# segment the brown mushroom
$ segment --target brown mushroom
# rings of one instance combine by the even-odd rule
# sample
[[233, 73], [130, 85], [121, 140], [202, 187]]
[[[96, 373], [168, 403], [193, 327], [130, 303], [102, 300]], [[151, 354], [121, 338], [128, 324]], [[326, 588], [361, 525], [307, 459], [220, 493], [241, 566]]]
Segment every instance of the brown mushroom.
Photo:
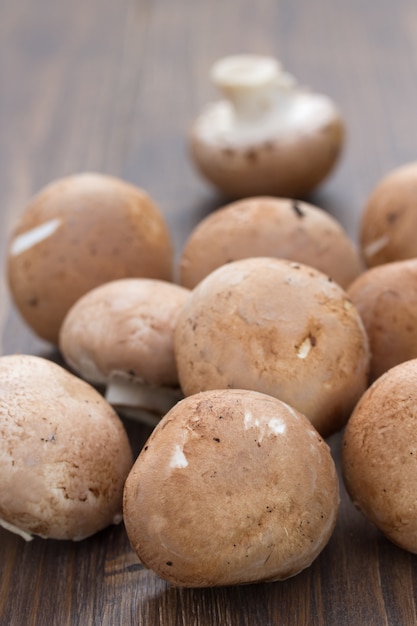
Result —
[[80, 540], [93, 534], [107, 526], [122, 521], [122, 494], [124, 482], [133, 462], [131, 449], [122, 422], [110, 406], [96, 390], [58, 365], [40, 357], [25, 355], [13, 355], [0, 357], [0, 473], [1, 477], [0, 498], [0, 525], [30, 540], [34, 534], [46, 538]]
[[186, 398], [176, 405], [161, 421], [142, 450], [126, 481], [124, 493], [124, 522], [133, 548], [144, 565], [175, 585], [191, 587], [203, 587], [280, 580], [293, 576], [310, 565], [327, 543], [335, 525], [339, 502], [338, 479], [329, 448], [304, 416], [278, 400], [266, 395], [246, 390], [212, 390]]
[[180, 311], [189, 295], [189, 290], [178, 285], [155, 279], [132, 278], [113, 281], [100, 285], [83, 296], [71, 307], [62, 324], [59, 341], [60, 350], [67, 364], [82, 377], [92, 383], [106, 386], [106, 399], [124, 414], [155, 425], [159, 419], [182, 395], [179, 388], [178, 377], [174, 355], [173, 340], [174, 327]]
[[392, 367], [404, 361], [417, 357], [417, 258], [385, 264], [371, 268], [359, 276], [350, 286], [347, 292], [362, 318], [369, 341], [371, 354], [370, 369], [370, 379], [373, 380]]
[[417, 175], [417, 162], [412, 162], [394, 169], [378, 182], [368, 199], [362, 215], [360, 227], [360, 246], [366, 266], [371, 267], [385, 263], [417, 257], [417, 239], [415, 235], [417, 228], [417, 208], [416, 197]]
[[82, 173], [55, 181], [40, 191], [30, 202], [21, 216], [10, 238], [8, 257], [8, 279], [14, 302], [27, 324], [42, 338], [57, 344], [60, 325], [70, 306], [83, 294], [102, 283], [124, 277], [145, 277], [172, 280], [172, 246], [165, 222], [157, 206], [144, 191], [117, 178], [97, 173]]
[[360, 316], [342, 288], [322, 273], [308, 266], [281, 259], [260, 257], [240, 260], [222, 266], [212, 272], [195, 287], [180, 313], [175, 331], [174, 341], [180, 384], [185, 395], [216, 388], [236, 388], [251, 389], [272, 395], [292, 405], [308, 417], [323, 436], [336, 431], [343, 425], [354, 405], [367, 386], [369, 359], [368, 341]]
[[200, 173], [227, 196], [236, 198], [254, 195], [270, 195], [294, 197], [304, 196], [313, 190], [332, 170], [339, 156], [344, 140], [344, 125], [339, 112], [333, 102], [327, 97], [297, 86], [294, 79], [283, 71], [276, 59], [259, 55], [236, 55], [222, 59], [213, 65], [211, 78], [225, 98], [206, 107], [193, 124], [191, 131], [190, 147], [192, 159]]
[[358, 251], [341, 226], [332, 216], [319, 208], [305, 202], [288, 199], [269, 197], [255, 197], [233, 202], [210, 214], [195, 227], [185, 244], [180, 261], [180, 282], [187, 287], [192, 288], [214, 269], [226, 263], [243, 258], [259, 256], [270, 256], [285, 258], [313, 266], [328, 275], [345, 288], [362, 272], [362, 264]]
[[389, 540], [406, 550], [417, 554], [417, 466], [416, 462], [417, 452], [416, 410], [417, 400], [417, 360], [413, 359], [393, 367], [374, 382], [361, 399], [348, 422], [343, 439], [342, 467], [344, 480], [349, 494], [354, 504]]

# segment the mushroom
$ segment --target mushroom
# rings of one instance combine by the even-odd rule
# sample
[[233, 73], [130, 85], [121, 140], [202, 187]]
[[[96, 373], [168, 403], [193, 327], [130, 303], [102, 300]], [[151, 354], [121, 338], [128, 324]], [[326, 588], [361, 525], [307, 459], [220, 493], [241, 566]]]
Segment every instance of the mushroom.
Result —
[[71, 308], [65, 318], [60, 331], [59, 348], [67, 364], [83, 378], [92, 383], [106, 386], [106, 400], [125, 415], [154, 425], [169, 408], [182, 397], [179, 387], [173, 344], [174, 327], [180, 311], [189, 295], [189, 290], [178, 285], [155, 279], [131, 278], [108, 282], [92, 290], [80, 298]]
[[191, 127], [190, 150], [192, 159], [201, 174], [228, 197], [237, 198], [255, 195], [269, 195], [299, 197], [310, 193], [332, 170], [339, 156], [344, 140], [344, 125], [339, 112], [333, 102], [326, 96], [314, 93], [298, 86], [293, 77], [285, 73], [277, 60], [268, 56], [243, 54], [224, 58], [215, 63], [211, 71], [212, 80], [222, 93], [223, 99], [208, 105], [197, 118]]
[[362, 318], [369, 341], [371, 354], [370, 369], [370, 380], [374, 380], [390, 368], [404, 361], [417, 357], [417, 258], [385, 264], [371, 268], [359, 276], [350, 286], [347, 292]]
[[289, 259], [313, 266], [328, 275], [345, 288], [362, 272], [362, 264], [358, 251], [338, 222], [326, 212], [306, 202], [288, 199], [269, 197], [255, 197], [233, 202], [210, 214], [195, 227], [185, 244], [180, 261], [180, 282], [187, 287], [192, 288], [214, 269], [228, 262], [248, 257], [263, 256], [280, 257]]
[[343, 438], [342, 459], [343, 476], [347, 490], [354, 504], [387, 538], [400, 547], [417, 554], [417, 466], [416, 462], [417, 452], [416, 410], [417, 398], [417, 360], [413, 359], [393, 367], [374, 382], [361, 399], [348, 422]]
[[190, 587], [204, 587], [280, 580], [293, 576], [310, 565], [327, 543], [335, 525], [339, 503], [338, 479], [329, 448], [306, 418], [289, 406], [270, 396], [247, 390], [213, 390], [194, 395], [179, 402], [161, 421], [142, 450], [126, 480], [123, 504], [125, 526], [132, 546], [143, 564], [174, 585]]
[[23, 318], [36, 334], [48, 341], [56, 344], [61, 323], [70, 306], [83, 294], [102, 283], [124, 277], [144, 277], [172, 280], [172, 249], [169, 232], [158, 208], [150, 197], [142, 190], [117, 178], [97, 173], [82, 173], [55, 181], [40, 191], [30, 202], [21, 216], [10, 238], [8, 253], [8, 281], [15, 304]]
[[417, 170], [417, 162], [412, 162], [394, 169], [381, 179], [374, 188], [367, 201], [362, 215], [360, 227], [360, 246], [366, 266], [371, 267], [385, 263], [417, 257], [417, 240], [415, 235], [417, 228], [417, 206], [416, 202]]
[[35, 535], [45, 538], [79, 541], [112, 524], [118, 524], [122, 519], [122, 495], [124, 483], [133, 461], [129, 442], [121, 420], [109, 405], [96, 390], [58, 365], [43, 358], [29, 355], [12, 355], [0, 357], [0, 420], [1, 426], [0, 449], [0, 525], [28, 540]]
[[368, 341], [360, 316], [342, 288], [325, 275], [311, 267], [281, 259], [259, 257], [239, 260], [217, 268], [195, 287], [180, 313], [174, 335], [174, 345], [181, 388], [186, 396], [205, 390], [219, 388], [234, 388], [251, 389], [272, 395], [288, 403], [307, 416], [322, 435], [326, 436], [342, 427], [355, 404], [367, 386], [369, 359]]

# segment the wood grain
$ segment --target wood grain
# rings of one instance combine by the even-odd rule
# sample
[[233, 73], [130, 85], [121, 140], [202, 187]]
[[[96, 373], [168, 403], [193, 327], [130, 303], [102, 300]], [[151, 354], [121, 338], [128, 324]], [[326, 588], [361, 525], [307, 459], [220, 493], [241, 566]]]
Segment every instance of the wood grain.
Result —
[[[49, 0], [0, 0], [0, 261], [4, 270], [7, 239], [13, 224], [31, 195], [51, 180], [76, 171], [95, 170], [115, 174], [144, 187], [156, 199], [168, 221], [178, 255], [192, 227], [210, 211], [224, 202], [193, 170], [187, 153], [187, 133], [192, 118], [215, 93], [208, 81], [210, 63], [225, 54], [243, 51], [273, 53], [305, 84], [329, 94], [338, 102], [348, 124], [348, 143], [340, 166], [311, 199], [337, 217], [355, 240], [363, 204], [376, 181], [393, 167], [416, 158], [417, 116], [417, 5], [411, 0], [350, 0], [257, 0], [209, 0], [198, 3], [191, 0], [74, 0], [66, 3]], [[190, 590], [171, 587], [141, 567], [130, 548], [123, 526], [110, 528], [81, 543], [34, 540], [29, 543], [0, 529], [0, 625], [11, 626], [60, 625], [232, 626], [312, 625], [416, 625], [417, 558], [391, 545], [354, 509], [342, 487], [342, 501], [337, 527], [328, 546], [308, 570], [285, 582], [233, 588]], [[59, 360], [59, 355], [26, 328], [11, 303], [3, 271], [0, 277], [0, 353], [28, 352]], [[136, 454], [151, 431], [145, 427], [125, 422]], [[330, 438], [333, 455], [339, 465], [340, 434]]]

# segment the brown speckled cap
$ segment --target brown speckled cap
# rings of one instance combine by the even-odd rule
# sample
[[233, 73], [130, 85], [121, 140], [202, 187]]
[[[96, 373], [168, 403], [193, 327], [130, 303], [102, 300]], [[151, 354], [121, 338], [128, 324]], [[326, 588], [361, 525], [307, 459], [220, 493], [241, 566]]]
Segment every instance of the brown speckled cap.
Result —
[[390, 368], [404, 361], [417, 357], [417, 259], [410, 259], [376, 266], [362, 273], [349, 287], [347, 292], [362, 318], [369, 340], [371, 355], [370, 380], [374, 380]]
[[417, 185], [417, 161], [397, 167], [382, 178], [375, 186], [366, 202], [361, 218], [360, 229], [360, 247], [365, 263], [369, 268], [384, 263], [401, 260], [417, 256], [417, 239], [415, 235], [417, 228], [416, 193]]
[[282, 198], [266, 197], [249, 198], [231, 203], [212, 213], [198, 224], [188, 238], [184, 247], [180, 261], [180, 282], [187, 287], [192, 288], [214, 269], [226, 263], [243, 258], [259, 256], [269, 256], [285, 258], [312, 266], [326, 274], [345, 288], [362, 272], [362, 264], [357, 250], [339, 223], [326, 212], [306, 202]]
[[369, 359], [368, 341], [360, 316], [343, 289], [325, 275], [309, 266], [280, 259], [259, 257], [240, 260], [222, 266], [212, 272], [195, 287], [180, 314], [174, 336], [179, 379], [185, 396], [208, 389], [231, 388], [252, 389], [275, 396], [300, 410], [324, 436], [336, 431], [344, 424], [353, 407], [367, 386]]
[[177, 386], [178, 381], [173, 344], [173, 333], [179, 313], [190, 293], [188, 289], [172, 283], [154, 279], [136, 278], [111, 281], [92, 290], [80, 298], [71, 308], [65, 318], [61, 328], [59, 346], [67, 363], [84, 378], [93, 383], [106, 383], [113, 373], [121, 373], [155, 386]]
[[122, 423], [114, 411], [96, 390], [58, 365], [43, 358], [26, 355], [13, 355], [0, 357], [0, 524], [28, 539], [34, 534], [47, 538], [80, 540], [113, 523], [119, 523], [122, 518], [122, 493], [124, 482], [133, 462], [130, 445]]
[[[59, 346], [66, 363], [82, 377], [93, 383], [106, 385], [106, 397], [112, 405], [135, 418], [137, 408], [154, 412], [156, 421], [181, 397], [174, 351], [174, 329], [180, 312], [189, 294], [189, 290], [173, 283], [154, 279], [131, 278], [113, 281], [100, 285], [83, 296], [72, 306], [64, 319], [60, 333]], [[147, 418], [141, 411], [137, 419]]]
[[217, 586], [284, 579], [294, 575], [311, 564], [327, 543], [335, 525], [339, 501], [338, 480], [329, 448], [306, 418], [275, 398], [247, 390], [213, 390], [186, 398], [175, 406], [157, 426], [138, 458], [127, 479], [124, 492], [124, 519], [129, 538], [142, 563], [173, 584], [191, 587]]
[[388, 539], [408, 551], [417, 553], [417, 441], [416, 418], [417, 394], [417, 360], [413, 359], [395, 366], [376, 380], [363, 396], [349, 420], [344, 434], [342, 464], [344, 481], [352, 501]]
[[8, 252], [8, 280], [14, 301], [25, 321], [39, 336], [53, 343], [57, 343], [60, 325], [70, 306], [84, 293], [107, 281], [127, 277], [145, 277], [172, 280], [172, 249], [169, 232], [159, 209], [146, 193], [133, 185], [114, 177], [96, 173], [81, 173], [53, 182], [40, 191], [27, 206], [10, 237]]

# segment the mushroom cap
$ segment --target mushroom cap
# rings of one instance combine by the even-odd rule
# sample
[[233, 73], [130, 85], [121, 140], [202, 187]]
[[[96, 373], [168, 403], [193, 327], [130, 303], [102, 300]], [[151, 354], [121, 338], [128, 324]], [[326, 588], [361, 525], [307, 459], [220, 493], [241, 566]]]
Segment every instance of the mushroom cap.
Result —
[[293, 78], [284, 73], [275, 59], [258, 55], [237, 55], [221, 60], [215, 64], [212, 73], [213, 80], [226, 97], [208, 105], [195, 120], [190, 130], [190, 152], [192, 159], [200, 173], [228, 197], [239, 198], [255, 195], [269, 195], [299, 197], [308, 194], [330, 173], [338, 159], [344, 142], [345, 130], [341, 114], [331, 99], [297, 86]]
[[370, 379], [373, 380], [392, 367], [404, 361], [417, 357], [417, 258], [385, 264], [371, 268], [360, 275], [350, 286], [347, 292], [362, 318], [369, 340], [371, 356], [370, 367]]
[[243, 258], [259, 256], [280, 257], [293, 260], [312, 266], [326, 274], [345, 288], [362, 272], [362, 264], [358, 251], [337, 220], [323, 210], [308, 203], [289, 199], [269, 197], [253, 197], [231, 203], [212, 213], [199, 223], [186, 241], [180, 261], [180, 282], [187, 287], [192, 288], [214, 269], [226, 263]]
[[1, 427], [0, 450], [0, 524], [25, 536], [38, 535], [45, 538], [80, 540], [122, 519], [122, 496], [124, 481], [133, 463], [132, 454], [127, 436], [119, 417], [96, 390], [58, 365], [40, 357], [25, 355], [13, 355], [0, 357], [0, 417]]
[[417, 184], [417, 161], [396, 168], [383, 177], [374, 188], [367, 201], [362, 215], [360, 227], [360, 246], [365, 263], [369, 267], [414, 257], [417, 257], [417, 241], [415, 234], [417, 227], [417, 216], [415, 191]]
[[138, 278], [128, 278], [109, 282], [95, 288], [80, 298], [71, 308], [65, 318], [61, 328], [59, 346], [65, 360], [80, 376], [93, 383], [106, 383], [113, 374], [121, 374], [157, 386], [178, 386], [178, 378], [174, 354], [173, 341], [174, 327], [180, 311], [189, 295], [189, 290], [176, 284], [154, 279]]
[[156, 428], [136, 461], [126, 481], [124, 493], [124, 521], [131, 544], [142, 563], [173, 584], [190, 587], [215, 586], [285, 579], [308, 567], [328, 542], [336, 521], [339, 502], [338, 480], [329, 448], [305, 417], [275, 398], [248, 390], [213, 390], [194, 395], [181, 401], [167, 414]]
[[260, 257], [240, 260], [217, 268], [195, 287], [180, 314], [175, 331], [174, 342], [180, 384], [185, 396], [209, 389], [222, 388], [252, 389], [275, 396], [293, 406], [307, 416], [324, 437], [343, 426], [354, 405], [367, 386], [369, 352], [366, 334], [359, 315], [342, 288], [325, 275], [311, 267], [281, 259]]
[[40, 191], [30, 202], [21, 216], [10, 238], [8, 254], [8, 281], [15, 304], [26, 322], [41, 338], [56, 344], [61, 323], [70, 306], [86, 292], [107, 281], [127, 277], [145, 277], [172, 280], [172, 249], [169, 232], [160, 211], [151, 198], [140, 189], [115, 177], [94, 173], [81, 173], [55, 181]]
[[406, 550], [417, 554], [417, 468], [416, 464], [417, 448], [416, 414], [417, 396], [417, 360], [413, 359], [395, 366], [376, 380], [362, 397], [349, 420], [344, 434], [342, 461], [343, 477], [349, 494], [356, 507], [391, 541]]

